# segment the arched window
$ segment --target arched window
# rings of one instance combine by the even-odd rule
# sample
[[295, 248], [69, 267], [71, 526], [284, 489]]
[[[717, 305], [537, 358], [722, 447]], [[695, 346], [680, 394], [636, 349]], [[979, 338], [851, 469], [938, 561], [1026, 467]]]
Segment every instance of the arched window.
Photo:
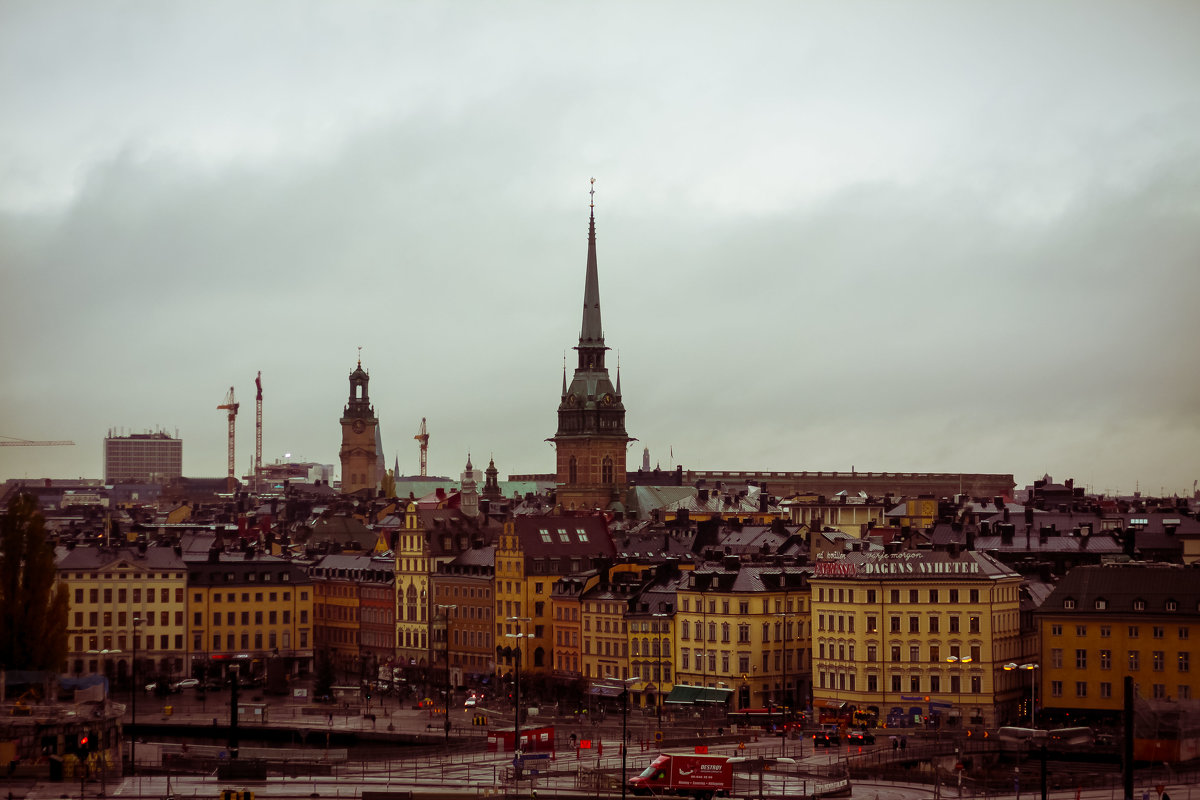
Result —
[[568, 483], [573, 485], [577, 483], [578, 479], [577, 468], [577, 462], [576, 457], [572, 455], [569, 460], [568, 471]]
[[602, 463], [602, 482], [605, 484], [609, 484], [613, 483], [613, 459], [609, 456], [605, 456]]
[[411, 621], [417, 621], [417, 592], [414, 585], [410, 585], [406, 593], [406, 613], [404, 619]]

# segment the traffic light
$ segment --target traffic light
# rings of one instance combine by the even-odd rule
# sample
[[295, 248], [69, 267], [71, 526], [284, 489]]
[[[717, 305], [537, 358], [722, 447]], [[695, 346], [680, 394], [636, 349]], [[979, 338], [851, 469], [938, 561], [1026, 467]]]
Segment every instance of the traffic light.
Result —
[[77, 741], [75, 750], [79, 754], [83, 754], [89, 752], [90, 748], [90, 735], [86, 732], [82, 732], [77, 735]]

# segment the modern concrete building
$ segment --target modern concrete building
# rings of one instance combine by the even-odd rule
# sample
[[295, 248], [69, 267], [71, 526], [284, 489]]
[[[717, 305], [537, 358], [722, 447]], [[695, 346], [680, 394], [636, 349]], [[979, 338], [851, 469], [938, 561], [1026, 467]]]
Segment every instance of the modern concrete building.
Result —
[[165, 483], [182, 478], [182, 440], [160, 431], [116, 437], [111, 430], [104, 440], [104, 483], [109, 484], [138, 482]]

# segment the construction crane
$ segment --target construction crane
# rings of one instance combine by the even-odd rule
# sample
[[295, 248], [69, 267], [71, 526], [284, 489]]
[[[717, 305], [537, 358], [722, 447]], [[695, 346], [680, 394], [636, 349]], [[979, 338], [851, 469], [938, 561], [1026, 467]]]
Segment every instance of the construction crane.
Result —
[[10, 441], [0, 441], [0, 446], [73, 446], [76, 444], [72, 441], [38, 441], [21, 439], [0, 434], [0, 438], [12, 440]]
[[235, 467], [235, 421], [239, 406], [234, 397], [234, 388], [231, 386], [224, 403], [217, 406], [217, 410], [228, 410], [228, 459], [227, 490], [230, 494], [234, 493], [236, 488]]
[[419, 442], [420, 460], [420, 477], [427, 477], [427, 461], [429, 434], [427, 433], [426, 418], [422, 418], [418, 432], [413, 438]]
[[260, 490], [262, 454], [262, 396], [261, 370], [256, 377], [256, 442], [254, 468], [254, 491], [257, 495]]

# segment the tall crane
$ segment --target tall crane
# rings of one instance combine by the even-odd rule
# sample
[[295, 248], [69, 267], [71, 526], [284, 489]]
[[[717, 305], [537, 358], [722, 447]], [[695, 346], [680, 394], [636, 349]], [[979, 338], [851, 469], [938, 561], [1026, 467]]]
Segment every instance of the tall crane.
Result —
[[420, 460], [420, 477], [427, 477], [427, 459], [429, 435], [427, 432], [426, 418], [422, 418], [418, 432], [413, 438], [419, 442]]
[[21, 439], [0, 434], [0, 438], [12, 440], [10, 441], [0, 441], [0, 446], [72, 446], [76, 444], [72, 441], [67, 441], [63, 440], [59, 441], [38, 441]]
[[217, 406], [217, 410], [228, 410], [228, 458], [227, 491], [232, 494], [236, 488], [235, 465], [235, 421], [240, 403], [235, 402], [234, 395], [234, 388], [231, 386], [224, 403]]
[[262, 435], [262, 399], [263, 401], [261, 378], [261, 370], [256, 377], [256, 441], [254, 471], [254, 491], [257, 495], [261, 490]]

